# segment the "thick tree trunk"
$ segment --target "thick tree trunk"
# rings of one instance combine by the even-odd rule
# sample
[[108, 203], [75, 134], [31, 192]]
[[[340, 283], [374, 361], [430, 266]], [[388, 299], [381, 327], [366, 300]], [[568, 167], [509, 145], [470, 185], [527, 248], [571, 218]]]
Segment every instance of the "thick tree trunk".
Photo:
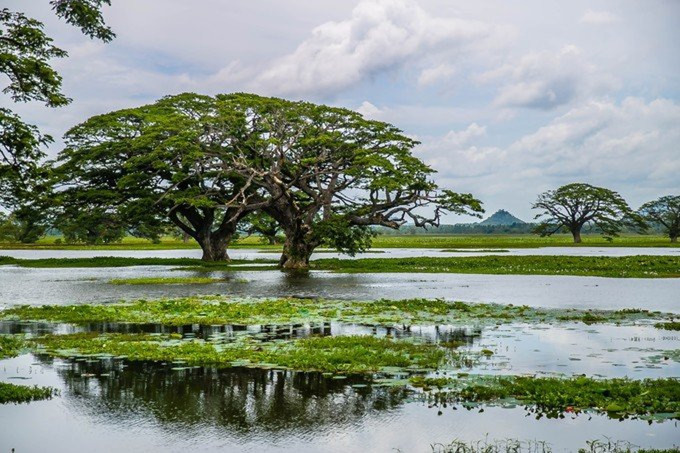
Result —
[[671, 236], [670, 239], [672, 243], [677, 243], [678, 241], [678, 236]]
[[579, 229], [574, 229], [576, 230], [572, 230], [572, 232], [574, 243], [580, 243], [582, 242], [581, 235], [581, 230]]
[[304, 241], [304, 239], [289, 239], [287, 236], [284, 246], [283, 252], [279, 264], [283, 269], [309, 269], [309, 261], [315, 247], [315, 246]]
[[233, 234], [223, 235], [219, 235], [209, 233], [198, 236], [196, 239], [203, 250], [202, 261], [230, 261], [227, 251], [227, 246], [229, 243]]

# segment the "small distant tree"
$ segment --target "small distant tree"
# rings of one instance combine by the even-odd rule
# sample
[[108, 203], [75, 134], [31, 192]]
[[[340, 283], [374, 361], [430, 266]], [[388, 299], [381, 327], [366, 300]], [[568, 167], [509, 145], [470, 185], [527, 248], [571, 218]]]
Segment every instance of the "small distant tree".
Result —
[[662, 227], [664, 231], [670, 238], [671, 242], [676, 243], [680, 234], [680, 196], [670, 196], [665, 196], [653, 201], [648, 202], [642, 205], [638, 212], [646, 220], [650, 223], [656, 224]]
[[574, 243], [582, 243], [581, 232], [585, 224], [594, 225], [607, 237], [617, 236], [623, 227], [628, 224], [638, 226], [642, 225], [641, 219], [618, 193], [611, 190], [582, 183], [573, 183], [540, 194], [531, 208], [543, 211], [534, 217], [541, 220], [533, 232], [545, 236], [549, 236], [564, 228], [572, 234]]

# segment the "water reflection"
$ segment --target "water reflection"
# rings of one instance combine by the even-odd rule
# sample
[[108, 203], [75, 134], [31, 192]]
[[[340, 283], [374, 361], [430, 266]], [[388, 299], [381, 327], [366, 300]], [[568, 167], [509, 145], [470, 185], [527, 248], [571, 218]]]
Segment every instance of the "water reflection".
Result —
[[128, 416], [130, 412], [143, 412], [162, 422], [179, 422], [185, 424], [213, 424], [229, 428], [231, 432], [246, 436], [253, 431], [276, 431], [289, 429], [317, 431], [328, 425], [346, 425], [378, 411], [390, 411], [402, 404], [408, 393], [404, 388], [365, 388], [355, 389], [350, 386], [364, 382], [358, 376], [341, 381], [324, 377], [319, 373], [299, 373], [281, 370], [195, 368], [181, 371], [172, 371], [172, 365], [137, 362], [123, 364], [118, 361], [108, 360], [89, 363], [72, 361], [65, 362], [57, 368], [57, 374], [64, 382], [65, 396], [77, 411], [112, 419]]
[[463, 439], [469, 440], [510, 438], [545, 440], [559, 451], [573, 451], [587, 440], [605, 436], [649, 446], [669, 446], [677, 437], [679, 428], [675, 422], [654, 424], [633, 420], [621, 422], [601, 416], [579, 416], [562, 420], [533, 419], [523, 408], [507, 409], [488, 407], [483, 412], [431, 406], [418, 400], [411, 402], [412, 393], [401, 387], [362, 386], [362, 379], [351, 376], [344, 380], [326, 378], [319, 374], [242, 368], [227, 369], [201, 368], [174, 372], [171, 364], [127, 363], [117, 360], [82, 361], [23, 356], [5, 361], [0, 369], [0, 380], [16, 377], [27, 378], [22, 383], [56, 386], [61, 389], [61, 396], [52, 400], [21, 406], [0, 406], [0, 444], [22, 451], [37, 451], [49, 444], [51, 451], [72, 451], [73, 445], [96, 451], [147, 451], [163, 449], [169, 451], [310, 451], [426, 451], [431, 443]]
[[[63, 334], [80, 332], [149, 333], [179, 334], [186, 338], [196, 338], [218, 343], [231, 342], [244, 335], [259, 341], [290, 340], [318, 336], [367, 335], [399, 339], [415, 338], [420, 341], [454, 347], [468, 359], [457, 364], [469, 372], [487, 374], [515, 374], [562, 375], [585, 374], [589, 376], [642, 378], [671, 377], [680, 376], [680, 359], [671, 352], [680, 349], [680, 335], [648, 326], [587, 325], [580, 323], [566, 323], [557, 325], [517, 323], [480, 326], [431, 325], [427, 326], [371, 326], [334, 322], [287, 325], [201, 325], [165, 326], [157, 324], [93, 323], [78, 326], [35, 322], [0, 321], [0, 333], [36, 335], [51, 333]], [[493, 351], [492, 355], [479, 355], [482, 350]], [[454, 374], [461, 369], [455, 368], [450, 372]]]

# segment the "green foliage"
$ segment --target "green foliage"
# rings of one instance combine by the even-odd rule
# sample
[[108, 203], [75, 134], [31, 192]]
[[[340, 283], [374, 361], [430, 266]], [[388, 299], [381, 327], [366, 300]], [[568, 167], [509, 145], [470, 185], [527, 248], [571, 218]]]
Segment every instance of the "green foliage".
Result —
[[286, 325], [311, 322], [340, 322], [376, 326], [445, 324], [449, 325], [492, 324], [516, 322], [537, 323], [591, 322], [629, 324], [642, 321], [670, 319], [672, 315], [639, 310], [617, 311], [562, 309], [538, 309], [525, 306], [512, 306], [493, 304], [473, 304], [421, 299], [364, 301], [344, 301], [317, 299], [261, 299], [249, 300], [235, 299], [223, 296], [198, 296], [194, 297], [154, 300], [140, 300], [124, 304], [19, 306], [6, 309], [0, 315], [0, 319], [28, 320], [82, 324], [119, 322], [128, 323], [174, 325], [180, 326], [190, 324], [213, 325], [235, 324], [244, 325]]
[[31, 387], [12, 384], [10, 383], [0, 382], [0, 404], [15, 403], [15, 404], [28, 403], [34, 401], [49, 399], [57, 393], [57, 390], [50, 387], [43, 387], [35, 386]]
[[534, 231], [542, 236], [549, 236], [564, 228], [573, 234], [574, 242], [581, 242], [581, 229], [587, 224], [595, 225], [607, 237], [617, 236], [625, 224], [637, 225], [640, 229], [644, 224], [641, 218], [634, 212], [617, 192], [583, 183], [573, 183], [561, 187], [555, 190], [548, 191], [539, 195], [532, 208], [543, 211], [536, 215], [536, 219], [545, 218], [537, 226]]
[[680, 234], [680, 196], [672, 196], [668, 195], [660, 198], [656, 200], [645, 203], [639, 210], [639, 214], [650, 223], [661, 225], [672, 242], [677, 242], [677, 239]]
[[10, 335], [0, 335], [0, 359], [3, 359], [17, 356], [20, 351], [24, 346], [23, 339], [19, 337]]
[[226, 280], [222, 279], [203, 277], [162, 277], [158, 278], [148, 277], [142, 277], [140, 278], [118, 279], [113, 279], [109, 281], [110, 284], [119, 285], [147, 285], [170, 284], [208, 284], [220, 282], [224, 282]]
[[677, 278], [680, 274], [680, 257], [670, 256], [589, 257], [567, 256], [492, 256], [458, 257], [365, 258], [355, 260], [341, 259], [320, 259], [311, 263], [314, 269], [356, 273], [397, 272], [422, 273], [510, 274], [531, 275], [573, 275], [627, 278]]
[[245, 338], [232, 343], [213, 343], [200, 340], [183, 340], [169, 336], [133, 334], [86, 334], [53, 335], [37, 338], [33, 340], [50, 354], [65, 357], [76, 355], [95, 355], [124, 356], [131, 361], [182, 361], [191, 366], [248, 366], [272, 368], [288, 368], [300, 371], [315, 371], [337, 373], [375, 373], [383, 367], [411, 367], [414, 371], [424, 368], [436, 368], [446, 358], [446, 352], [430, 344], [417, 344], [412, 342], [367, 336], [320, 337], [278, 342], [259, 342]]
[[655, 327], [660, 329], [669, 330], [680, 331], [680, 322], [675, 321], [677, 322], [665, 322], [657, 323], [656, 322]]
[[[248, 264], [275, 263], [273, 261], [264, 259], [260, 260], [234, 260], [228, 263], [215, 263], [205, 262], [201, 260], [188, 258], [138, 258], [116, 257], [72, 258], [23, 259], [19, 259], [6, 256], [0, 256], [0, 265], [6, 264], [17, 265], [22, 267], [45, 268], [59, 268], [78, 267], [82, 268], [95, 267], [118, 267], [141, 266], [188, 266], [207, 269], [228, 269], [229, 265]], [[240, 267], [237, 269], [244, 269], [244, 267]]]
[[595, 379], [584, 377], [564, 378], [543, 378], [520, 376], [511, 377], [480, 377], [450, 381], [445, 392], [441, 392], [436, 395], [437, 401], [458, 402], [496, 402], [502, 400], [516, 399], [523, 404], [532, 406], [533, 411], [551, 418], [562, 417], [565, 412], [577, 413], [586, 410], [594, 410], [618, 418], [645, 416], [657, 414], [669, 414], [670, 418], [680, 418], [680, 382], [676, 378], [636, 380], [622, 379]]
[[[68, 53], [52, 44], [53, 40], [44, 33], [42, 22], [2, 7], [0, 11], [0, 71], [10, 83], [2, 90], [15, 102], [39, 101], [50, 107], [60, 107], [72, 101], [61, 92], [62, 77], [50, 66], [51, 60], [66, 57]], [[34, 186], [45, 176], [40, 169], [39, 162], [45, 155], [40, 148], [52, 142], [52, 137], [41, 134], [35, 126], [26, 123], [10, 109], [2, 107], [0, 111], [0, 204], [15, 208], [19, 205], [25, 205], [24, 196], [37, 193]], [[53, 0], [51, 4], [57, 16], [78, 27], [89, 36], [108, 41], [115, 36], [104, 24], [100, 10], [103, 4], [109, 4], [109, 0]]]

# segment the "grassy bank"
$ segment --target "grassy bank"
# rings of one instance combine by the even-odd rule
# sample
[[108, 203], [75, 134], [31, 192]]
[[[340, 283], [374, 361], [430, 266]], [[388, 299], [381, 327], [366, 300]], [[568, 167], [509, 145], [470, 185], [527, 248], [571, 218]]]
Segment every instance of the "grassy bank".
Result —
[[667, 323], [674, 315], [635, 309], [613, 311], [564, 309], [541, 309], [524, 306], [454, 302], [420, 299], [398, 300], [382, 300], [369, 302], [298, 299], [260, 299], [250, 300], [234, 299], [224, 296], [197, 296], [188, 298], [162, 299], [153, 301], [141, 300], [129, 303], [109, 304], [54, 305], [13, 307], [0, 312], [0, 319], [24, 321], [40, 321], [73, 323], [77, 324], [121, 322], [127, 323], [171, 325], [178, 326], [191, 324], [214, 325], [234, 324], [243, 325], [283, 325], [337, 321], [347, 323], [377, 326], [408, 325], [460, 325], [520, 322], [533, 323], [582, 322], [587, 324], [600, 323], [631, 324], [640, 321], [658, 321], [659, 328], [665, 328]]
[[[278, 261], [265, 259], [247, 260], [234, 260], [227, 262], [206, 262], [199, 259], [183, 258], [145, 258], [111, 257], [73, 258], [20, 259], [4, 256], [0, 256], [0, 265], [15, 265], [23, 267], [38, 268], [86, 268], [109, 267], [152, 266], [168, 266], [213, 269], [229, 269], [230, 267], [239, 266], [238, 269], [248, 268], [248, 265], [255, 264], [270, 264], [275, 265]], [[252, 266], [256, 269], [260, 266]]]
[[[623, 257], [522, 256], [430, 257], [395, 258], [332, 259], [322, 259], [311, 262], [311, 269], [350, 273], [369, 273], [392, 272], [425, 273], [507, 274], [526, 275], [562, 275], [593, 276], [623, 278], [680, 278], [680, 256], [642, 256]], [[179, 258], [135, 258], [113, 257], [79, 258], [23, 259], [0, 256], [0, 265], [13, 265], [38, 268], [103, 267], [151, 266], [153, 265], [178, 267], [188, 270], [270, 270], [276, 268], [276, 262], [271, 260], [235, 260], [228, 263], [210, 263], [195, 259]], [[272, 266], [261, 266], [268, 263]]]
[[[373, 240], [373, 248], [422, 248], [445, 249], [493, 249], [555, 247], [680, 247], [680, 244], [671, 244], [668, 238], [656, 235], [624, 235], [609, 241], [598, 235], [589, 235], [585, 234], [581, 244], [574, 244], [571, 235], [556, 235], [544, 238], [534, 235], [380, 235]], [[183, 249], [199, 249], [198, 244], [193, 240], [186, 242], [170, 237], [163, 237], [159, 243], [153, 243], [147, 240], [128, 236], [118, 243], [102, 245], [64, 244], [59, 237], [46, 237], [33, 244], [0, 242], [0, 249], [89, 250], [160, 250]], [[255, 248], [276, 251], [281, 249], [281, 245], [270, 245], [255, 237], [249, 237], [233, 242], [229, 248]]]
[[551, 256], [479, 256], [477, 257], [423, 257], [401, 258], [368, 258], [352, 260], [334, 259], [324, 259], [311, 262], [313, 269], [350, 273], [403, 272], [416, 273], [445, 273], [490, 274], [549, 275], [567, 275], [627, 278], [680, 278], [680, 257], [670, 256], [591, 257]]

